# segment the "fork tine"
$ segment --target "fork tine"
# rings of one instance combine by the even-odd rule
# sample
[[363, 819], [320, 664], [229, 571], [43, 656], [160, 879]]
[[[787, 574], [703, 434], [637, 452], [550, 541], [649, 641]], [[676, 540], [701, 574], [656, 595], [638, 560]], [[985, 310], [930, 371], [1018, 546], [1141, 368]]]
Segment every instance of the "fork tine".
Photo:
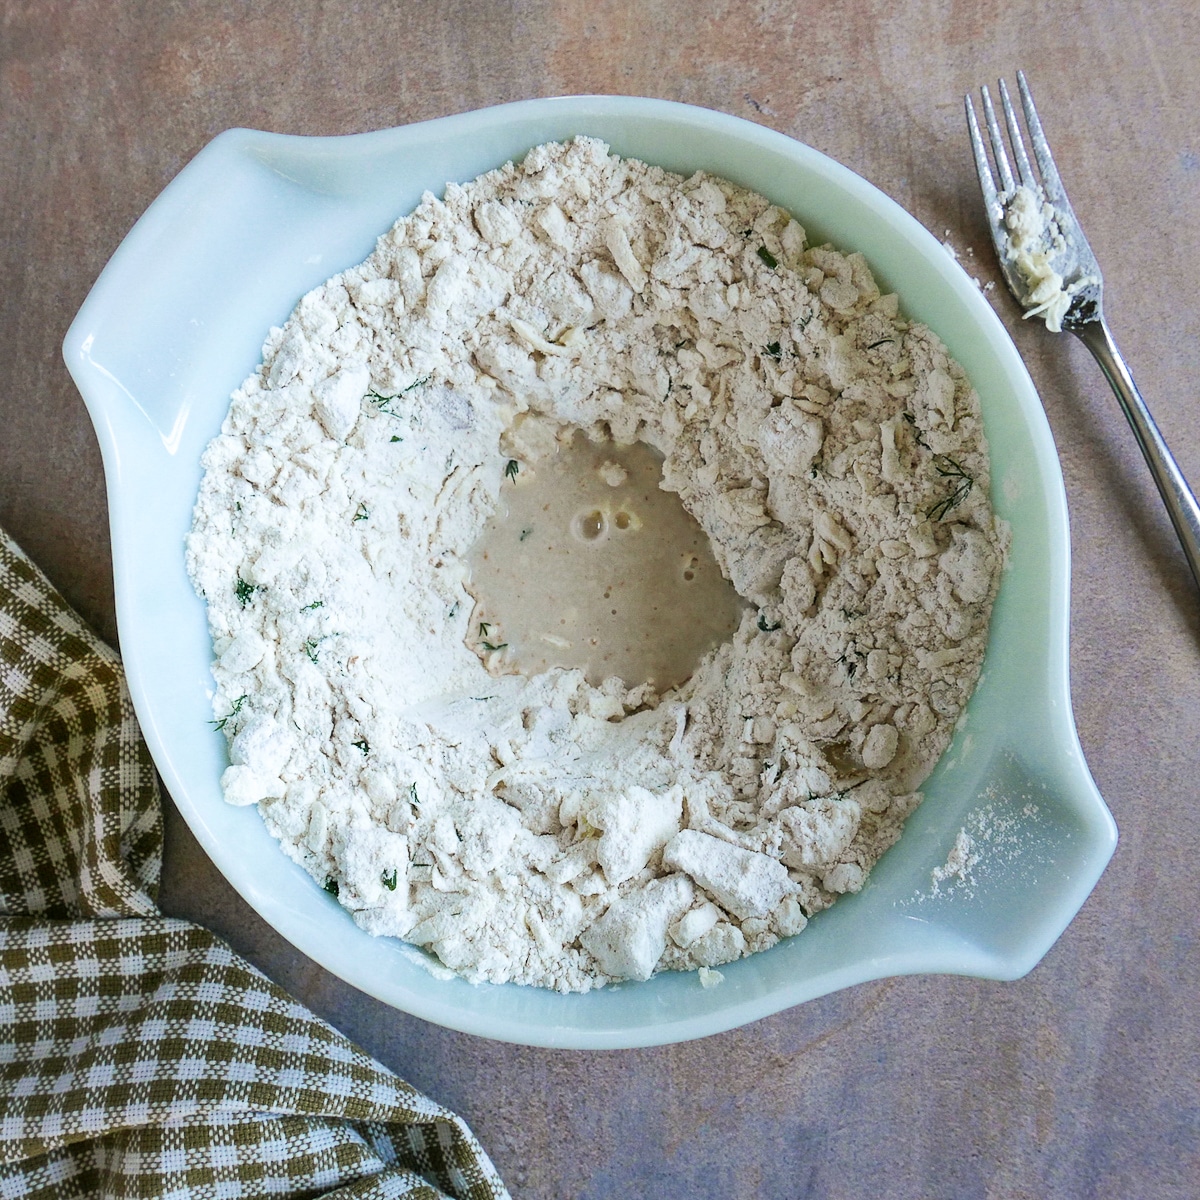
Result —
[[1057, 205], [1067, 205], [1067, 198], [1053, 159], [1023, 71], [1018, 71], [1017, 75], [1018, 85], [1027, 126], [1030, 132], [1034, 152], [1042, 177], [1044, 189], [1050, 202]]
[[992, 149], [1000, 177], [1003, 190], [1007, 192], [1012, 191], [1015, 184], [1004, 144], [1003, 136], [998, 123], [989, 91], [986, 85], [981, 88], [985, 117], [989, 132]]
[[990, 214], [998, 201], [996, 186], [979, 126], [971, 94], [966, 94], [965, 101], [966, 116], [977, 172], [986, 208]]
[[1001, 78], [999, 85], [1002, 106], [1012, 148], [1022, 183], [1031, 189], [1037, 187], [1037, 179], [1033, 172], [1025, 147], [1024, 138], [1015, 113], [1005, 81]]

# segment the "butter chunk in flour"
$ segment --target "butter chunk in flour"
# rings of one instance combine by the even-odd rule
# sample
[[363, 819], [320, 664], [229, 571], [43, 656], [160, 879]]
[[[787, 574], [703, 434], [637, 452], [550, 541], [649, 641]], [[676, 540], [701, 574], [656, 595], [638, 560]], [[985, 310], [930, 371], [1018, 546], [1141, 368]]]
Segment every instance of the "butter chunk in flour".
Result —
[[[432, 196], [383, 236], [371, 257], [303, 297], [283, 329], [274, 329], [206, 455], [187, 564], [208, 609], [215, 654], [215, 713], [230, 743], [225, 798], [257, 806], [287, 854], [333, 891], [363, 929], [420, 944], [468, 979], [580, 990], [665, 969], [709, 969], [793, 935], [840, 894], [857, 890], [921, 798], [917, 790], [946, 746], [979, 672], [1004, 545], [989, 505], [988, 460], [975, 392], [937, 338], [881, 294], [862, 255], [809, 244], [798, 222], [762, 198], [704, 173], [683, 179], [579, 137]], [[482, 655], [467, 584], [467, 554], [518, 472], [579, 429], [623, 443], [642, 440], [664, 455], [663, 479], [709, 536], [716, 560], [747, 605], [735, 635], [704, 658], [688, 682], [662, 695], [558, 668], [527, 678], [507, 664], [500, 629]]]

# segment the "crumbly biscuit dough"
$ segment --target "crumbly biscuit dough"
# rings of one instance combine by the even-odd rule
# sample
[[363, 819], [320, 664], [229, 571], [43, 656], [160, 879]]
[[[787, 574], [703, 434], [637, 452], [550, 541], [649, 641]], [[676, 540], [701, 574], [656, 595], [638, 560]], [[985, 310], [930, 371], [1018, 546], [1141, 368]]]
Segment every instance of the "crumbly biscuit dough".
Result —
[[[811, 245], [789, 213], [724, 180], [697, 174], [686, 180], [580, 137], [423, 200], [364, 261], [304, 297], [284, 327], [270, 331], [261, 366], [235, 394], [227, 420], [207, 451], [187, 564], [208, 609], [215, 650], [216, 715], [229, 741], [226, 799], [256, 805], [286, 852], [337, 895], [363, 929], [419, 944], [468, 979], [577, 990], [670, 968], [709, 969], [793, 935], [840, 894], [857, 890], [921, 798], [917, 789], [943, 751], [979, 673], [1004, 545], [989, 505], [988, 455], [975, 392], [934, 334], [906, 320], [859, 254]], [[576, 430], [654, 445], [665, 457], [664, 480], [699, 522], [748, 609], [734, 638], [706, 657], [688, 683], [662, 695], [557, 669], [526, 679], [481, 642], [464, 585], [467, 553], [512, 477]]]

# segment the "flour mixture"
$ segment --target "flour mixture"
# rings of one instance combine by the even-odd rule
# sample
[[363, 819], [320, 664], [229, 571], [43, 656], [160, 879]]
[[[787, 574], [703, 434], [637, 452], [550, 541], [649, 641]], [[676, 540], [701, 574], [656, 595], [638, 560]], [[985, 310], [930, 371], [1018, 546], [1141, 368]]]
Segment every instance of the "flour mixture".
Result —
[[[187, 564], [208, 609], [215, 650], [215, 715], [230, 744], [223, 791], [231, 804], [256, 804], [279, 843], [371, 933], [406, 938], [469, 979], [580, 990], [665, 969], [710, 969], [802, 931], [810, 915], [857, 889], [921, 798], [917, 790], [943, 751], [978, 675], [1003, 549], [989, 503], [988, 461], [975, 392], [934, 334], [905, 320], [860, 255], [810, 244], [790, 214], [729, 182], [699, 174], [685, 180], [582, 139], [533, 149], [525, 159], [423, 202], [381, 239], [370, 258], [304, 297], [284, 328], [270, 331], [261, 366], [243, 385], [207, 454]], [[621, 493], [626, 477], [650, 460], [697, 533], [675, 564], [715, 589], [714, 626], [679, 644], [684, 670], [626, 663], [609, 675], [604, 654], [555, 658], [591, 635], [583, 619], [568, 634], [504, 601], [497, 522], [520, 539], [519, 498], [571, 453], [592, 450], [607, 492], [579, 508], [581, 537], [624, 537], [648, 493]], [[618, 633], [636, 632], [645, 617], [628, 608]]]

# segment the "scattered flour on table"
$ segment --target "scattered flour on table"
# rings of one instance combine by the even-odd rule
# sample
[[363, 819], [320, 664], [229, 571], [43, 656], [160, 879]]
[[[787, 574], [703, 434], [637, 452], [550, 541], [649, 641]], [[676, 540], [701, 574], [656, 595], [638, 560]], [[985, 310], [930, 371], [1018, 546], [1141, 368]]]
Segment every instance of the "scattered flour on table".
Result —
[[976, 288], [985, 293], [994, 290], [995, 284], [993, 280], [985, 282], [974, 274], [974, 269], [977, 265], [973, 248], [969, 246], [961, 254], [956, 248], [951, 240], [953, 230], [945, 229], [941, 244], [948, 254], [963, 266]]
[[[879, 290], [862, 255], [811, 244], [789, 213], [728, 182], [699, 173], [688, 179], [608, 154], [602, 142], [580, 137], [423, 200], [363, 262], [308, 294], [264, 346], [262, 366], [236, 392], [220, 434], [207, 449], [187, 565], [207, 605], [216, 658], [214, 712], [229, 742], [226, 800], [258, 807], [280, 844], [371, 933], [405, 938], [468, 979], [579, 990], [664, 969], [711, 969], [800, 932], [811, 915], [862, 884], [922, 797], [917, 790], [943, 751], [978, 676], [1005, 540], [990, 510], [988, 462], [976, 394], [937, 338]], [[501, 499], [578, 429], [597, 439], [647, 442], [664, 456], [663, 479], [709, 536], [717, 562], [747, 605], [739, 628], [681, 686], [664, 694], [559, 668], [524, 678], [506, 661], [502, 629], [480, 639], [467, 586], [467, 554]]]

